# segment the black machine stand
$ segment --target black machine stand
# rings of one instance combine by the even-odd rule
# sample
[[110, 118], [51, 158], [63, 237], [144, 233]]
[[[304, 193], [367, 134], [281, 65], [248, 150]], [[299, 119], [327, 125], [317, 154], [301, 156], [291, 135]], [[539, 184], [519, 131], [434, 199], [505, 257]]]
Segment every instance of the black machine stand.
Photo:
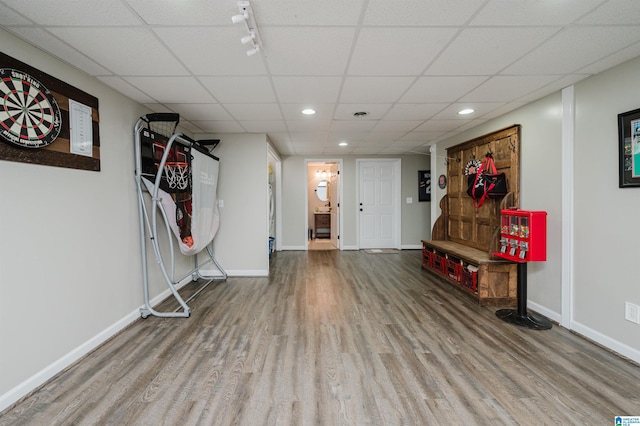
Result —
[[519, 326], [536, 330], [547, 330], [552, 328], [551, 322], [544, 318], [531, 314], [527, 312], [527, 262], [518, 262], [517, 270], [518, 274], [517, 281], [517, 310], [511, 309], [501, 309], [496, 312], [496, 316], [506, 322]]

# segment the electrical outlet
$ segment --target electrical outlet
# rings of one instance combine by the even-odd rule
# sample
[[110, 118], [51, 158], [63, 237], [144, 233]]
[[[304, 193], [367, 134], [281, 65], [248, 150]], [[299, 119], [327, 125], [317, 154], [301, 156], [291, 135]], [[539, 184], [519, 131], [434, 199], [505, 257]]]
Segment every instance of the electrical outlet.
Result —
[[640, 306], [634, 304], [629, 302], [625, 302], [625, 319], [632, 322], [639, 324], [640, 324]]

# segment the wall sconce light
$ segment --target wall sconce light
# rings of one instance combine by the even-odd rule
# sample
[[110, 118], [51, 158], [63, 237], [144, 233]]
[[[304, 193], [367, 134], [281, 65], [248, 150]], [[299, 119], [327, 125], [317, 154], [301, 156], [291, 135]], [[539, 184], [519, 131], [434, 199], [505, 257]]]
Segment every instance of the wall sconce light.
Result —
[[232, 16], [232, 22], [235, 24], [243, 23], [248, 34], [240, 39], [241, 43], [244, 45], [250, 44], [250, 48], [247, 52], [248, 57], [254, 55], [260, 51], [262, 44], [260, 36], [258, 32], [254, 14], [249, 1], [238, 1], [239, 14]]

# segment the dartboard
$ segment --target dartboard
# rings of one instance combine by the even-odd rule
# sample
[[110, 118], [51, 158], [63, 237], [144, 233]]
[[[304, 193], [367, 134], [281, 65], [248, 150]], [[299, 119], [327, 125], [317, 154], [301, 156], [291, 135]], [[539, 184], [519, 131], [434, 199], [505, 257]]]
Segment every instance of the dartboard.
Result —
[[0, 68], [0, 139], [19, 146], [29, 148], [41, 148], [53, 143], [60, 133], [62, 120], [60, 110], [55, 100], [47, 88], [35, 78], [25, 72], [9, 68]]

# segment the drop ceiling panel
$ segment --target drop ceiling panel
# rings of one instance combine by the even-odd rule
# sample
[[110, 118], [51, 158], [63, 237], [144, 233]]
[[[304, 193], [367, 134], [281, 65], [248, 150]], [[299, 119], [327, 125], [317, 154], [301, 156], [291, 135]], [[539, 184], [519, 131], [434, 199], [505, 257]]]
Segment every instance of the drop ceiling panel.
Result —
[[578, 70], [579, 73], [589, 75], [598, 73], [639, 56], [640, 56], [640, 43], [636, 43], [615, 53], [614, 53], [585, 67]]
[[208, 103], [210, 104], [165, 104], [166, 107], [175, 112], [180, 114], [181, 118], [188, 120], [211, 120], [212, 118], [215, 120], [234, 120], [231, 116], [221, 105]]
[[251, 3], [253, 9], [261, 24], [267, 26], [279, 25], [292, 26], [308, 25], [321, 26], [334, 26], [357, 25], [358, 23], [364, 0], [351, 0], [347, 1], [341, 0], [280, 0], [276, 2], [269, 0], [255, 0]]
[[471, 17], [485, 0], [448, 1], [436, 0], [405, 0], [401, 1], [377, 0], [369, 0], [364, 19], [364, 25], [379, 25], [414, 26], [419, 25], [448, 26], [462, 25]]
[[453, 130], [459, 127], [463, 124], [463, 120], [448, 119], [450, 120], [430, 120], [426, 122], [413, 131], [420, 132], [448, 132]]
[[419, 78], [404, 95], [399, 102], [408, 103], [447, 103], [456, 101], [489, 78], [485, 76], [431, 76]]
[[368, 114], [363, 117], [359, 117], [358, 120], [373, 120], [382, 118], [389, 110], [392, 105], [391, 103], [385, 104], [343, 104], [338, 104], [333, 118], [339, 120], [354, 119], [354, 113], [359, 112], [365, 112]]
[[439, 132], [435, 131], [412, 131], [402, 136], [399, 140], [416, 141], [430, 141], [435, 140], [443, 136], [446, 133], [442, 131]]
[[248, 132], [252, 133], [279, 132], [283, 132], [287, 130], [287, 128], [284, 121], [280, 120], [255, 120], [249, 121], [241, 120], [240, 123], [243, 128]]
[[139, 17], [128, 8], [122, 1], [118, 0], [85, 1], [71, 0], [39, 1], [13, 0], [3, 0], [3, 3], [11, 7], [38, 24], [45, 25], [54, 23], [58, 26], [109, 26], [142, 24]]
[[[436, 56], [440, 52], [456, 33], [456, 29], [450, 28], [363, 28], [360, 32], [349, 67], [349, 75], [388, 75], [392, 76], [421, 74]], [[379, 60], [382, 56], [385, 60]]]
[[414, 129], [422, 124], [425, 120], [380, 120], [371, 131], [378, 132], [408, 132]]
[[232, 25], [231, 17], [238, 13], [237, 1], [223, 1], [199, 0], [179, 1], [137, 0], [125, 0], [139, 16], [143, 19], [146, 24], [153, 25], [178, 25], [182, 26], [187, 25]]
[[560, 29], [560, 27], [547, 27], [543, 28], [470, 28], [463, 31], [447, 48], [429, 68], [425, 74], [432, 75], [491, 75], [498, 72], [540, 44]]
[[339, 132], [343, 131], [350, 132], [357, 132], [370, 131], [376, 124], [376, 120], [352, 120], [346, 121], [334, 120], [331, 126], [331, 132]]
[[241, 76], [235, 77], [226, 76], [222, 77], [200, 77], [199, 79], [202, 83], [220, 103], [263, 103], [276, 102], [275, 94], [271, 86], [270, 81], [267, 76], [253, 76], [245, 77]]
[[[505, 102], [476, 102], [472, 103], [453, 103], [432, 117], [434, 119], [448, 119], [469, 120], [471, 116], [472, 118], [478, 117], [488, 113], [500, 107], [504, 106]], [[459, 110], [470, 108], [474, 109], [474, 113], [471, 115], [462, 115], [458, 114]]]
[[[218, 75], [222, 76], [237, 75], [266, 75], [266, 70], [260, 55], [256, 55], [249, 57], [245, 54], [249, 47], [241, 45], [240, 38], [247, 34], [239, 27], [201, 27], [193, 28], [188, 31], [181, 27], [172, 28], [158, 28], [154, 30], [160, 40], [168, 46], [171, 51], [193, 74], [207, 76]], [[163, 68], [162, 62], [155, 62], [158, 68]]]
[[311, 106], [315, 104], [331, 103], [332, 104], [337, 101], [342, 79], [341, 77], [320, 77], [292, 76], [290, 77], [273, 77], [272, 79], [276, 92], [279, 101], [283, 103], [300, 103]]
[[278, 104], [274, 103], [270, 103], [266, 104], [223, 104], [224, 108], [237, 120], [282, 120], [282, 116]]
[[[300, 103], [295, 103], [293, 104], [280, 104], [283, 115], [286, 120], [297, 120], [318, 121], [316, 120], [326, 121], [331, 120], [335, 104], [317, 104], [311, 105]], [[316, 114], [312, 115], [308, 115], [302, 114], [302, 110], [311, 107], [316, 110]]]
[[77, 50], [69, 46], [43, 29], [31, 27], [12, 27], [12, 31], [21, 38], [28, 41], [35, 46], [39, 46], [40, 49], [55, 51], [57, 57], [92, 75], [106, 75], [111, 74], [111, 72]]
[[[123, 75], [184, 75], [189, 73], [151, 32], [142, 28], [106, 28], [100, 27], [88, 28], [52, 27], [49, 31], [73, 47], [96, 61], [112, 72]], [[103, 40], [96, 44], [95, 40]]]
[[207, 92], [195, 78], [191, 77], [164, 77], [148, 76], [146, 77], [129, 77], [123, 78], [129, 83], [160, 103], [216, 103], [215, 99]]
[[0, 25], [8, 26], [25, 25], [29, 25], [34, 23], [25, 17], [16, 12], [12, 9], [0, 3]]
[[202, 129], [203, 132], [208, 133], [217, 133], [221, 134], [228, 133], [244, 133], [247, 131], [241, 127], [239, 123], [235, 121], [221, 121], [209, 120], [205, 121], [195, 120], [192, 123]]
[[287, 120], [287, 126], [290, 131], [294, 133], [301, 133], [305, 132], [316, 133], [322, 133], [326, 134], [329, 130], [331, 125], [331, 120]]
[[503, 73], [510, 74], [562, 74], [571, 73], [581, 69], [620, 49], [636, 43], [640, 37], [640, 25], [624, 27], [594, 27], [588, 28], [572, 27], [561, 32], [525, 57], [506, 69]]
[[355, 29], [335, 27], [327, 28], [322, 27], [302, 28], [295, 27], [273, 28], [267, 27], [260, 30], [264, 45], [268, 66], [272, 75], [295, 75], [299, 74], [314, 75], [341, 75], [346, 68], [352, 41], [355, 34]]
[[[119, 77], [113, 76], [98, 76], [97, 79], [121, 93], [126, 93], [126, 96], [140, 103], [144, 104], [157, 103], [157, 100], [152, 98], [148, 94], [144, 93], [135, 86]], [[161, 111], [154, 110], [154, 112], [159, 112]]]
[[636, 0], [618, 0], [606, 2], [592, 12], [577, 21], [581, 24], [600, 24], [612, 25], [629, 24], [638, 25], [638, 17], [640, 17], [640, 2]]
[[386, 120], [425, 120], [433, 116], [448, 106], [448, 103], [419, 103], [417, 104], [399, 103], [393, 106], [393, 107], [384, 118]]
[[603, 0], [595, 0], [529, 1], [517, 0], [513, 1], [497, 0], [491, 0], [471, 21], [470, 25], [522, 26], [557, 25], [567, 25], [594, 9]]
[[525, 95], [558, 79], [558, 76], [551, 75], [549, 76], [541, 75], [539, 76], [497, 76], [492, 78], [462, 98], [460, 102], [507, 102]]
[[412, 77], [346, 77], [340, 98], [340, 102], [345, 103], [358, 103], [362, 102], [379, 103], [394, 103], [403, 95], [415, 79]]

